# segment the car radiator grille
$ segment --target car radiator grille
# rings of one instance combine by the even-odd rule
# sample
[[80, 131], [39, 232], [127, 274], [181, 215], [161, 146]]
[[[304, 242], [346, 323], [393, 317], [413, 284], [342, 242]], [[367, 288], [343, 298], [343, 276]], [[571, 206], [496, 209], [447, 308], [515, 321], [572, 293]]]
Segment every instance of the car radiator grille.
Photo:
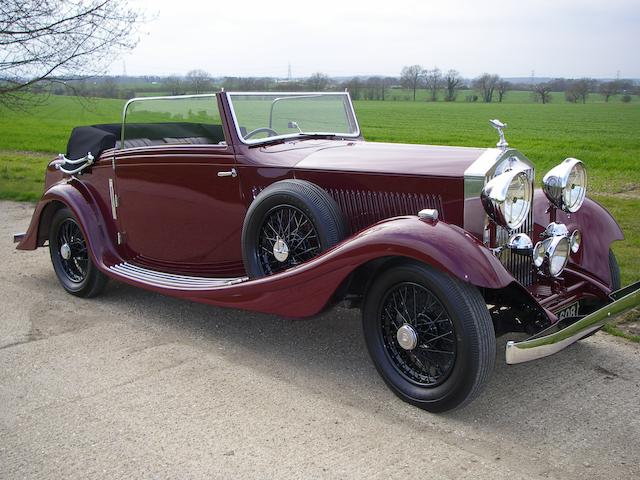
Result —
[[[502, 250], [499, 256], [501, 262], [523, 286], [527, 286], [532, 284], [535, 278], [531, 258], [527, 256], [519, 255], [506, 248]], [[498, 247], [503, 246], [507, 243], [510, 236], [516, 233], [525, 233], [533, 240], [533, 208], [531, 208], [528, 217], [521, 227], [515, 230], [510, 233], [506, 228], [495, 225], [495, 241], [492, 247]], [[530, 170], [530, 177], [533, 178], [534, 172]], [[491, 179], [487, 177], [487, 182]]]

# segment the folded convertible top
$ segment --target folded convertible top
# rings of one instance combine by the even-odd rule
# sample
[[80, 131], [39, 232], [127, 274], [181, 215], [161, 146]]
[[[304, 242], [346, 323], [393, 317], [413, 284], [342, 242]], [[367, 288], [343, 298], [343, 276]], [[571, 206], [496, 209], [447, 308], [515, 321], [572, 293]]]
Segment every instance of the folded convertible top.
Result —
[[105, 150], [116, 147], [116, 141], [120, 139], [121, 131], [121, 124], [103, 124], [99, 125], [75, 127], [72, 131], [67, 146], [67, 150], [66, 157], [72, 160], [85, 157], [89, 151], [96, 159]]
[[[147, 145], [176, 144], [217, 144], [224, 140], [222, 125], [213, 125], [184, 122], [168, 122], [164, 123], [126, 123], [126, 132], [125, 147], [131, 147]], [[66, 157], [72, 160], [85, 157], [89, 152], [96, 158], [104, 151], [111, 148], [120, 147], [122, 124], [98, 124], [97, 125], [76, 127], [72, 130], [67, 146]]]

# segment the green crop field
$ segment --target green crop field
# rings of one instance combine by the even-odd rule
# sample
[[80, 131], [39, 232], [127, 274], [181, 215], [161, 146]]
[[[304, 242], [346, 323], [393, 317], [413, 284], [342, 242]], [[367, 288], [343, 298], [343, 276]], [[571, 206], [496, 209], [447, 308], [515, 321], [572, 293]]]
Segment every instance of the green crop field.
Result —
[[[615, 100], [605, 104], [595, 94], [587, 104], [572, 104], [560, 101], [545, 105], [532, 103], [528, 92], [509, 92], [504, 103], [428, 102], [358, 101], [355, 105], [363, 134], [367, 140], [377, 141], [472, 146], [494, 146], [498, 135], [488, 124], [489, 118], [497, 118], [509, 124], [505, 134], [510, 145], [520, 150], [536, 164], [538, 181], [547, 170], [570, 155], [584, 161], [589, 172], [590, 196], [601, 202], [613, 213], [625, 232], [626, 240], [613, 246], [621, 264], [624, 284], [640, 277], [640, 223], [637, 218], [640, 207], [640, 103], [636, 98], [628, 105]], [[15, 112], [0, 108], [0, 198], [35, 201], [42, 192], [44, 168], [55, 153], [65, 151], [69, 133], [74, 126], [98, 123], [114, 123], [120, 120], [124, 100], [103, 99], [78, 101], [74, 97], [54, 97], [45, 104], [27, 112]]]

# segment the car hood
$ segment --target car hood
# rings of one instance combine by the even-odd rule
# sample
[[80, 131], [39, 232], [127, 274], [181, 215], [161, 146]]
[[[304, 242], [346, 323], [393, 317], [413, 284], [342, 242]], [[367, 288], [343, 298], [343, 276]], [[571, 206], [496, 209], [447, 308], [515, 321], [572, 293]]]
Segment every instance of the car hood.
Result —
[[382, 143], [360, 141], [308, 140], [282, 144], [262, 148], [263, 153], [280, 153], [279, 158], [286, 157], [293, 168], [304, 170], [328, 170], [369, 173], [462, 177], [466, 169], [487, 150], [482, 148]]

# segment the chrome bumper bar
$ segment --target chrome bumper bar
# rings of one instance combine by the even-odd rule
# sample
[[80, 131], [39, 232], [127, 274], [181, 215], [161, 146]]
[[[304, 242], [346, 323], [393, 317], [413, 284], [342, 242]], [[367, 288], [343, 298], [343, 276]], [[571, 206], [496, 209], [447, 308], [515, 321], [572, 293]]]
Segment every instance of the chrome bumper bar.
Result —
[[511, 364], [521, 363], [545, 357], [558, 352], [596, 330], [619, 315], [635, 307], [640, 305], [640, 282], [637, 282], [611, 294], [612, 302], [604, 307], [578, 320], [574, 323], [559, 330], [555, 325], [522, 342], [508, 341], [506, 347], [506, 363]]
[[13, 235], [13, 243], [19, 243], [23, 240], [26, 235], [26, 233], [17, 233]]

